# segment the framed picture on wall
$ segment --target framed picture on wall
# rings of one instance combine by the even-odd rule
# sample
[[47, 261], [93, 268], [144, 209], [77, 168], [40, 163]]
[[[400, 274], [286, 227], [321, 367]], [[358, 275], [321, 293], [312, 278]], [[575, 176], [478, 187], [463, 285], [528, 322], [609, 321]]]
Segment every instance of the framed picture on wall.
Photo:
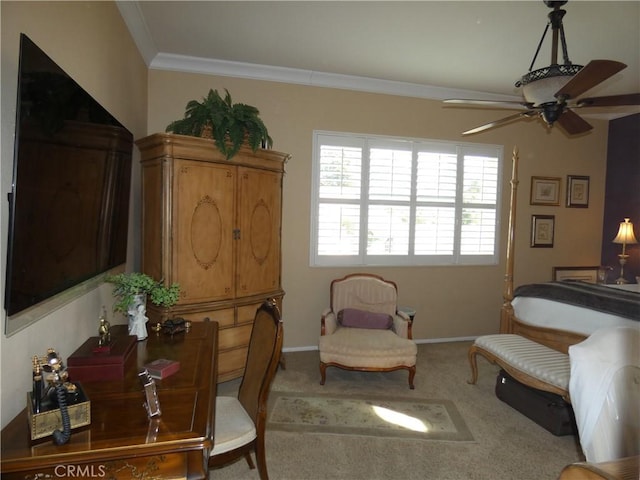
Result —
[[530, 205], [539, 205], [558, 206], [560, 203], [560, 199], [561, 177], [547, 177], [531, 176], [531, 186]]
[[555, 216], [551, 215], [532, 215], [531, 242], [531, 247], [548, 248], [552, 248], [554, 244], [554, 232]]
[[590, 176], [585, 176], [567, 175], [567, 198], [566, 205], [567, 207], [582, 208], [587, 208], [589, 201], [589, 184]]

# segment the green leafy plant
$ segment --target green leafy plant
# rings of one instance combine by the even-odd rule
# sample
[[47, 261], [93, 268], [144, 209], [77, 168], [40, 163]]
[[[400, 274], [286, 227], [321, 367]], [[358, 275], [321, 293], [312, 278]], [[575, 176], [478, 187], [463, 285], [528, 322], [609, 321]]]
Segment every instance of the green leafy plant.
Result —
[[205, 137], [209, 136], [215, 140], [218, 149], [230, 160], [239, 150], [243, 143], [247, 143], [254, 152], [260, 147], [271, 148], [273, 142], [264, 123], [259, 116], [259, 111], [256, 107], [240, 103], [233, 103], [230, 95], [226, 88], [224, 99], [217, 90], [210, 89], [209, 94], [200, 101], [190, 100], [187, 104], [184, 118], [173, 122], [167, 126], [166, 131], [186, 135]]
[[179, 284], [174, 283], [170, 286], [165, 286], [162, 280], [158, 282], [148, 275], [143, 273], [133, 272], [106, 276], [105, 281], [114, 285], [113, 295], [120, 298], [114, 305], [114, 311], [127, 313], [129, 305], [131, 304], [135, 295], [146, 294], [149, 300], [155, 305], [167, 308], [173, 306], [178, 302], [180, 290]]

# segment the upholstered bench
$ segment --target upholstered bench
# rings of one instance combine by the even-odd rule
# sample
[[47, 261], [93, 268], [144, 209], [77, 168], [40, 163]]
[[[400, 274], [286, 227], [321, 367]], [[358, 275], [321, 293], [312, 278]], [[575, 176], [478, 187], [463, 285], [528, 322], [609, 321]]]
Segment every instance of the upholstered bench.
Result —
[[472, 379], [468, 382], [475, 385], [478, 375], [476, 355], [480, 354], [490, 362], [498, 365], [519, 382], [537, 389], [557, 394], [563, 397], [565, 401], [570, 402], [569, 393], [570, 362], [569, 355], [557, 351], [521, 336], [513, 334], [497, 334], [478, 337], [469, 349], [468, 356], [472, 372]]

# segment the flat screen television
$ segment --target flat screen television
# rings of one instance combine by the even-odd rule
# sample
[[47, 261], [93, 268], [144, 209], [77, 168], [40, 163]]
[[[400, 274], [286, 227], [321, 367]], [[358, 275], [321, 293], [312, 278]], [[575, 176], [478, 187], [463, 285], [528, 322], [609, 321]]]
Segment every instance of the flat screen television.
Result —
[[9, 319], [67, 290], [126, 262], [129, 202], [133, 135], [23, 33], [20, 40], [19, 71], [12, 188], [9, 194], [9, 220], [5, 293], [4, 305]]

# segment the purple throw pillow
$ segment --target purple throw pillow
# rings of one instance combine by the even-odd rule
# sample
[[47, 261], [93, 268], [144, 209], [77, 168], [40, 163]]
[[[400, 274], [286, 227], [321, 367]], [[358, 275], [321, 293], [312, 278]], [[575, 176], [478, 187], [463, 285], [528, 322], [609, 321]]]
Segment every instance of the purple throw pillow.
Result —
[[337, 318], [339, 323], [344, 327], [376, 329], [389, 329], [393, 324], [393, 320], [390, 315], [383, 313], [377, 313], [351, 308], [346, 308], [338, 312]]

